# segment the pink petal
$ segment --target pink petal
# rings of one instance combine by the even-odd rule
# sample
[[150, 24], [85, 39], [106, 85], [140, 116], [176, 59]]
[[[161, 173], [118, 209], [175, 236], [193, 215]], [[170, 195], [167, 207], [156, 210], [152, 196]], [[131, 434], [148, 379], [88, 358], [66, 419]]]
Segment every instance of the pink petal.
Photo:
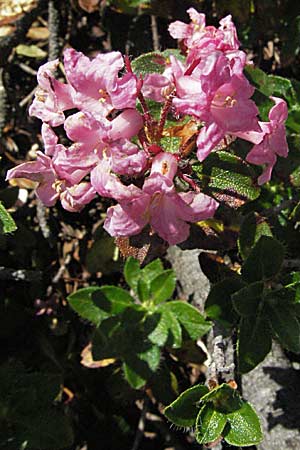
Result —
[[204, 160], [210, 153], [220, 142], [224, 138], [225, 134], [222, 128], [219, 127], [216, 123], [212, 122], [206, 126], [202, 127], [199, 134], [197, 138], [197, 156], [200, 162], [204, 161]]
[[176, 202], [176, 192], [172, 195], [158, 195], [152, 200], [150, 210], [151, 217], [150, 224], [160, 237], [167, 241], [170, 245], [174, 245], [184, 241], [188, 238], [190, 227], [186, 222], [182, 220], [178, 214], [178, 208]]
[[150, 197], [142, 193], [138, 198], [128, 202], [124, 202], [115, 206], [111, 207], [107, 210], [107, 216], [104, 225], [104, 229], [112, 236], [118, 237], [119, 236], [129, 236], [138, 234], [148, 222], [148, 210]]
[[84, 182], [77, 185], [67, 188], [61, 193], [60, 198], [62, 207], [68, 211], [73, 212], [79, 212], [84, 206], [92, 201], [96, 194], [95, 190], [90, 183]]
[[126, 186], [121, 182], [117, 176], [111, 173], [111, 161], [108, 159], [104, 159], [92, 170], [91, 175], [91, 183], [95, 190], [102, 196], [116, 199], [118, 201], [129, 200], [140, 196], [142, 191], [137, 187], [132, 184], [128, 186]]
[[112, 160], [111, 165], [111, 169], [116, 173], [120, 175], [124, 175], [129, 176], [137, 175], [142, 173], [146, 167], [147, 163], [147, 157], [144, 151], [139, 149], [139, 147], [127, 140], [122, 139], [122, 140], [114, 142], [111, 147], [111, 156]]
[[110, 140], [129, 139], [137, 134], [143, 125], [143, 121], [141, 115], [137, 110], [133, 109], [126, 109], [113, 120], [111, 122], [111, 129], [109, 133]]
[[287, 104], [283, 99], [271, 96], [270, 98], [275, 102], [275, 104], [271, 109], [269, 113], [269, 117], [270, 121], [275, 123], [280, 124], [284, 123], [287, 119], [288, 115], [288, 111]]
[[55, 148], [58, 142], [58, 136], [57, 136], [49, 125], [43, 122], [41, 131], [43, 142], [44, 142], [45, 154], [52, 157], [55, 152]]
[[127, 73], [121, 78], [117, 80], [117, 83], [114, 89], [110, 91], [110, 95], [111, 101], [115, 109], [135, 108], [138, 93], [137, 90], [137, 79], [135, 75], [130, 73]]
[[72, 184], [77, 184], [88, 174], [89, 174], [99, 161], [99, 157], [93, 152], [87, 152], [84, 147], [80, 148], [80, 146], [73, 148], [74, 147], [67, 148], [62, 145], [57, 145], [55, 157], [53, 159], [53, 164], [54, 168], [60, 179], [63, 179], [67, 181]]

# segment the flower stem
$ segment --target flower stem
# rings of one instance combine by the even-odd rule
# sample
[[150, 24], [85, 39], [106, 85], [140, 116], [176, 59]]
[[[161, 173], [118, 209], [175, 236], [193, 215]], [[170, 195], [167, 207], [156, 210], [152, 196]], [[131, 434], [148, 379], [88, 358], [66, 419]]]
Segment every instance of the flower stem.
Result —
[[171, 107], [174, 95], [174, 90], [168, 97], [166, 100], [164, 105], [162, 109], [160, 118], [157, 131], [156, 134], [157, 141], [159, 142], [162, 136], [164, 127], [167, 117], [169, 111]]

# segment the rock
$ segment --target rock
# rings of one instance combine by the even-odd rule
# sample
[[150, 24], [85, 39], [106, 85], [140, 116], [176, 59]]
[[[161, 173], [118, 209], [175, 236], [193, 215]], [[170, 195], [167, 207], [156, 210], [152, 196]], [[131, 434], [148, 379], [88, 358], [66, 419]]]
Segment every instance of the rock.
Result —
[[271, 352], [261, 364], [248, 374], [242, 376], [243, 397], [253, 405], [261, 419], [265, 439], [257, 448], [259, 450], [300, 450], [300, 432], [299, 428], [300, 422], [300, 371], [294, 369], [291, 363], [284, 353], [279, 344], [274, 343]]
[[199, 254], [201, 253], [201, 249], [183, 250], [176, 246], [172, 246], [168, 249], [167, 258], [170, 262], [176, 274], [177, 279], [180, 285], [181, 289], [180, 293], [185, 300], [192, 299], [192, 304], [199, 309], [200, 313], [204, 311], [204, 305], [210, 289], [210, 283], [208, 279], [202, 271], [199, 262]]

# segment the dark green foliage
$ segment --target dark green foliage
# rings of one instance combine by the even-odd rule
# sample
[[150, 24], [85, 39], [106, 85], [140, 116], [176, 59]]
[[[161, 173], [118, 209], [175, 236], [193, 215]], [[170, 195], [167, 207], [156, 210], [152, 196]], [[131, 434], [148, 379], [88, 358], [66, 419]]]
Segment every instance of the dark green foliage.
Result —
[[93, 357], [97, 360], [117, 358], [121, 360], [125, 377], [132, 387], [139, 389], [153, 376], [160, 363], [162, 347], [180, 348], [184, 337], [195, 340], [208, 332], [211, 326], [199, 312], [196, 308], [182, 301], [169, 301], [174, 293], [176, 281], [173, 270], [164, 270], [161, 260], [157, 259], [140, 269], [136, 260], [129, 258], [125, 264], [124, 273], [125, 278], [140, 302], [137, 302], [126, 290], [113, 286], [105, 286], [81, 289], [68, 297], [71, 307], [80, 315], [97, 325], [93, 340]]
[[207, 387], [202, 385], [197, 385], [185, 391], [172, 403], [165, 409], [164, 413], [169, 420], [178, 426], [191, 426], [195, 424], [195, 435], [196, 439], [199, 444], [208, 444], [222, 437], [230, 444], [236, 446], [245, 446], [256, 445], [262, 441], [262, 433], [259, 418], [249, 403], [242, 400], [237, 391], [232, 388], [227, 384], [223, 384], [209, 391]]
[[6, 430], [6, 442], [2, 439], [0, 445], [4, 448], [12, 439], [16, 448], [25, 444], [29, 450], [56, 448], [54, 449], [61, 449], [73, 444], [73, 433], [71, 424], [68, 418], [63, 412], [61, 406], [57, 405], [61, 391], [62, 378], [59, 375], [39, 372], [31, 373], [25, 372], [23, 365], [17, 362], [15, 363], [5, 364], [0, 367], [0, 382], [1, 386], [0, 399], [0, 420], [1, 430]]

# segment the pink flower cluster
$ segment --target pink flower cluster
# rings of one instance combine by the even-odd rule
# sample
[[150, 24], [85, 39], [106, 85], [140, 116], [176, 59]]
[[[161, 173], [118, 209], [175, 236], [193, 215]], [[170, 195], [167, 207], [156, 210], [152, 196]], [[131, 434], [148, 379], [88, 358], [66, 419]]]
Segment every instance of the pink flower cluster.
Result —
[[[269, 114], [270, 122], [259, 122], [257, 105], [251, 99], [254, 89], [243, 74], [247, 56], [239, 48], [236, 30], [230, 15], [221, 20], [219, 28], [205, 25], [205, 15], [189, 8], [191, 23], [173, 22], [169, 28], [171, 36], [179, 40], [186, 57], [179, 59], [172, 54], [163, 73], [150, 73], [141, 78], [133, 72], [128, 58], [123, 58], [120, 52], [100, 53], [92, 60], [71, 48], [64, 50], [64, 68], [66, 83], [54, 78], [59, 65], [58, 60], [45, 63], [38, 71], [38, 88], [29, 113], [42, 120], [42, 136], [45, 152], [38, 152], [36, 160], [19, 165], [8, 172], [7, 179], [22, 177], [38, 182], [36, 193], [46, 206], [53, 206], [58, 199], [67, 211], [79, 211], [98, 194], [115, 200], [117, 204], [108, 209], [104, 227], [112, 236], [129, 236], [137, 234], [147, 225], [171, 245], [184, 241], [189, 236], [189, 224], [212, 217], [219, 205], [216, 201], [203, 193], [189, 175], [189, 164], [181, 148], [174, 155], [162, 147], [161, 140], [168, 112], [172, 109], [181, 117], [187, 115], [197, 124], [195, 136], [198, 160], [203, 161], [228, 134], [253, 142], [254, 146], [247, 156], [249, 162], [266, 166], [257, 183], [262, 184], [270, 179], [277, 155], [286, 156], [288, 151], [283, 124], [288, 116], [285, 101], [274, 97], [275, 104]], [[160, 120], [155, 121], [148, 108], [147, 98], [163, 104]], [[61, 126], [64, 130], [66, 146], [60, 142]], [[178, 189], [178, 178], [183, 179], [187, 187]]]

